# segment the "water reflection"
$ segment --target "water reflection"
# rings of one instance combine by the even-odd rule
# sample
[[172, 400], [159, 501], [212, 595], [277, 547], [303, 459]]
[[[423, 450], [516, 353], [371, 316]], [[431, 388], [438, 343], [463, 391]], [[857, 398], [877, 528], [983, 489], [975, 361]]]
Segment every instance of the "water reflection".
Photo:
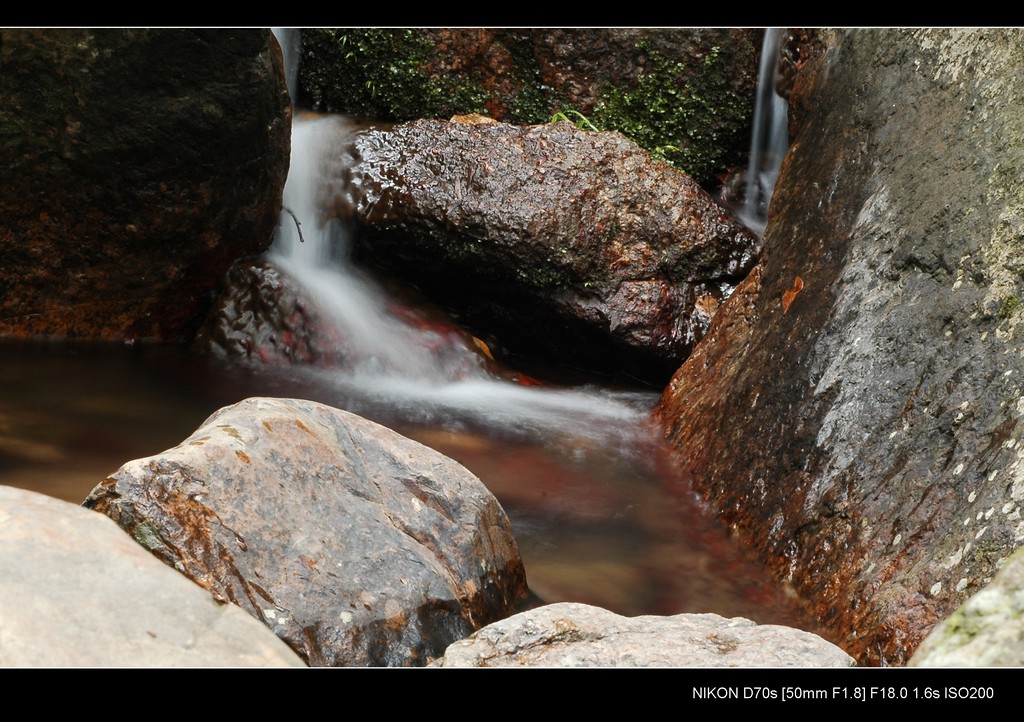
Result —
[[[433, 412], [411, 421], [401, 407], [382, 402], [379, 390], [359, 389], [318, 373], [284, 369], [230, 368], [171, 349], [7, 343], [0, 350], [0, 483], [28, 488], [79, 504], [100, 480], [128, 460], [154, 454], [178, 444], [215, 409], [253, 395], [288, 396], [317, 400], [371, 417], [464, 463], [496, 494], [512, 520], [532, 589], [545, 601], [583, 601], [624, 614], [710, 612], [812, 629], [780, 588], [751, 563], [707, 514], [674, 472], [660, 445], [638, 425], [629, 434], [618, 433], [634, 420], [624, 418], [620, 427], [580, 424], [582, 435], [542, 414], [525, 428], [512, 428], [501, 418], [457, 413], [458, 398], [475, 390], [468, 386], [439, 391]], [[614, 409], [632, 408], [638, 416], [655, 399], [650, 394], [616, 396]], [[552, 396], [552, 415], [564, 412], [558, 404], [576, 403], [571, 392]], [[610, 443], [613, 437], [632, 440], [630, 444]]]

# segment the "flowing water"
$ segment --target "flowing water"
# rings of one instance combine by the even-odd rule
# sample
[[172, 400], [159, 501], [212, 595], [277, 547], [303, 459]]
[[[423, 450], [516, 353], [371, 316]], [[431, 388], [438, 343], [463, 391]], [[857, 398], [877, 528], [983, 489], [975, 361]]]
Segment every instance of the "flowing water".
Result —
[[79, 503], [99, 481], [129, 459], [155, 454], [178, 443], [218, 407], [255, 395], [309, 398], [357, 413], [385, 424], [462, 462], [493, 491], [511, 518], [532, 590], [542, 601], [582, 601], [624, 614], [710, 612], [812, 629], [785, 590], [755, 565], [706, 511], [678, 473], [649, 416], [657, 395], [648, 391], [595, 387], [520, 386], [483, 363], [436, 353], [435, 332], [410, 322], [386, 292], [348, 260], [348, 233], [340, 223], [322, 217], [323, 199], [336, 192], [336, 142], [350, 130], [343, 117], [298, 118], [293, 129], [292, 166], [285, 192], [286, 209], [269, 259], [295, 280], [355, 352], [343, 368], [228, 366], [175, 349], [57, 344], [7, 344], [0, 348], [0, 481]]
[[788, 149], [788, 103], [776, 91], [775, 79], [778, 72], [779, 55], [786, 30], [778, 28], [768, 28], [765, 32], [761, 50], [758, 82], [749, 161], [746, 173], [742, 204], [737, 213], [741, 220], [759, 235], [763, 235], [767, 223], [768, 209], [783, 158]]

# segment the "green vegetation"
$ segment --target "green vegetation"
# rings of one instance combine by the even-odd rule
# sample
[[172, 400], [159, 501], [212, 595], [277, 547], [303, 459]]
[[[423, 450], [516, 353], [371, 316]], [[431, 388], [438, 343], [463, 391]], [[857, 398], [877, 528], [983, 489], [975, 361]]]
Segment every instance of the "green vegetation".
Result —
[[1020, 303], [1020, 298], [1016, 295], [1012, 294], [1004, 298], [998, 313], [1002, 319], [1007, 319], [1011, 318]]
[[625, 87], [605, 86], [595, 108], [574, 108], [566, 96], [545, 83], [529, 31], [501, 33], [493, 42], [502, 43], [511, 61], [500, 77], [482, 76], [489, 70], [470, 70], [471, 63], [461, 70], [440, 72], [434, 42], [424, 30], [395, 28], [324, 28], [304, 31], [300, 80], [300, 101], [320, 111], [349, 113], [390, 121], [401, 121], [427, 117], [446, 118], [456, 114], [481, 113], [515, 124], [535, 124], [568, 119], [584, 130], [618, 130], [655, 156], [705, 184], [721, 171], [747, 141], [752, 102], [735, 90], [733, 48], [713, 46], [698, 61], [667, 58], [647, 40], [635, 44], [635, 53], [647, 70]]
[[595, 131], [599, 130], [587, 117], [578, 111], [571, 109], [563, 109], [552, 115], [550, 122], [554, 123], [559, 122], [566, 121], [574, 123], [579, 129], [586, 130]]
[[639, 77], [634, 87], [627, 91], [611, 88], [592, 114], [594, 124], [603, 129], [620, 131], [654, 155], [703, 182], [723, 167], [726, 155], [737, 138], [744, 135], [749, 124], [751, 109], [749, 100], [740, 97], [731, 88], [726, 66], [719, 48], [712, 48], [697, 71], [686, 78], [687, 68], [683, 63], [670, 61], [641, 41], [636, 50], [648, 53], [654, 66], [651, 71]]
[[[486, 95], [478, 83], [454, 78], [434, 78], [422, 71], [430, 60], [433, 43], [412, 29], [378, 28], [345, 28], [308, 31], [303, 35], [303, 62], [300, 66], [300, 86], [308, 94], [314, 109], [356, 114], [384, 120], [400, 121], [421, 117], [446, 117], [457, 114], [474, 113], [486, 114]], [[314, 58], [315, 62], [306, 62], [306, 58]]]

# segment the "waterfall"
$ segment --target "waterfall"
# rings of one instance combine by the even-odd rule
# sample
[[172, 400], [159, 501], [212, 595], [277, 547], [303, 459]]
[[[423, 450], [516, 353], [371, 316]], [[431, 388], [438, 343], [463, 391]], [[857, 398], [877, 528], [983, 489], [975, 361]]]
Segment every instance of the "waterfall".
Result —
[[765, 31], [761, 52], [749, 162], [742, 208], [738, 214], [741, 220], [761, 236], [766, 226], [769, 206], [781, 163], [788, 148], [788, 103], [775, 91], [775, 79], [777, 74], [780, 50], [786, 31], [780, 28], [769, 28]]
[[299, 30], [295, 28], [273, 28], [272, 31], [282, 51], [282, 55], [286, 71], [286, 84], [293, 106], [297, 89], [299, 58], [301, 35]]
[[284, 209], [268, 260], [288, 274], [302, 288], [307, 298], [345, 341], [345, 368], [297, 370], [293, 373], [324, 374], [343, 395], [350, 410], [385, 407], [406, 419], [426, 423], [474, 423], [497, 429], [543, 435], [570, 429], [575, 435], [623, 442], [647, 431], [644, 423], [653, 401], [652, 394], [642, 393], [527, 387], [499, 378], [489, 371], [482, 355], [459, 339], [439, 337], [437, 328], [423, 328], [392, 309], [396, 304], [372, 278], [352, 264], [350, 230], [341, 221], [323, 215], [339, 188], [346, 137], [357, 130], [355, 124], [343, 116], [309, 116], [296, 113], [293, 121], [290, 168], [284, 191]]

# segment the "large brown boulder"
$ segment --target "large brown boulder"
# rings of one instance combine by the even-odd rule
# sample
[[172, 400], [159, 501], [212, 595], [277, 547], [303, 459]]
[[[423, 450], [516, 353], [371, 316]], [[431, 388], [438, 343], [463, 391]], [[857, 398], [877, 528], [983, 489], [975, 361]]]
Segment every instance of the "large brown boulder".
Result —
[[365, 419], [311, 401], [253, 398], [218, 411], [180, 445], [154, 457], [130, 462], [94, 489], [84, 504], [108, 515], [145, 547], [222, 600], [234, 602], [271, 628], [312, 666], [388, 665], [401, 666], [424, 665], [479, 627], [513, 613], [526, 594], [525, 573], [507, 517], [493, 495], [464, 467], [432, 450]]
[[423, 120], [355, 135], [351, 168], [343, 172], [347, 184], [337, 197], [338, 215], [355, 219], [363, 230], [359, 247], [363, 257], [413, 280], [430, 295], [456, 309], [460, 318], [479, 331], [497, 333], [507, 347], [539, 355], [545, 352], [605, 370], [627, 366], [633, 374], [665, 379], [701, 336], [712, 313], [754, 263], [758, 239], [724, 211], [689, 177], [652, 158], [619, 133], [583, 131], [566, 122], [536, 126], [515, 126], [462, 117], [451, 121]]
[[1024, 230], [1024, 202], [1018, 188], [1024, 171], [1024, 87], [1021, 30], [878, 30], [824, 31], [819, 55], [802, 68], [792, 95], [795, 138], [777, 184], [760, 264], [716, 316], [706, 337], [679, 371], [661, 400], [658, 412], [700, 491], [777, 574], [790, 582], [839, 644], [864, 663], [903, 664], [932, 627], [991, 579], [999, 563], [1024, 540], [1024, 451], [1020, 450], [1024, 356], [1020, 243]]
[[279, 214], [290, 144], [290, 108], [283, 78], [280, 51], [268, 30], [76, 29], [0, 30], [0, 184], [6, 189], [0, 200], [0, 335], [125, 339], [183, 339], [192, 333], [225, 271], [234, 259], [268, 246]]

